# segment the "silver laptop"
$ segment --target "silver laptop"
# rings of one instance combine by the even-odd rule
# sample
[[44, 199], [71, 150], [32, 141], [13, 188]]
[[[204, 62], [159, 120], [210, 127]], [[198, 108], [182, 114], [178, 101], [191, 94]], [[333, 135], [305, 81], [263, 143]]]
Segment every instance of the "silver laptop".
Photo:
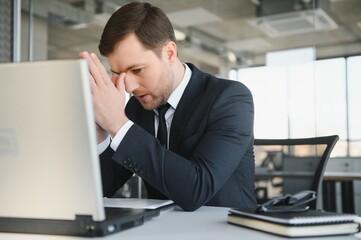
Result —
[[[53, 60], [47, 61], [0, 64], [0, 199], [0, 231], [7, 232], [19, 232], [87, 236], [101, 236], [117, 232], [130, 227], [141, 225], [145, 219], [160, 214], [154, 211], [127, 209], [104, 209], [103, 202], [100, 167], [96, 146], [96, 136], [93, 112], [88, 66], [86, 60]], [[111, 217], [106, 216], [108, 211]]]

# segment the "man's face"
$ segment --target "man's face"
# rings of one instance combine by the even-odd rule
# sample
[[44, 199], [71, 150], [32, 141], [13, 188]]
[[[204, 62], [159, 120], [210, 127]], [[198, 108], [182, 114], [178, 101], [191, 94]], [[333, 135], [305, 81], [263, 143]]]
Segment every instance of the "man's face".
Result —
[[115, 82], [119, 76], [119, 74], [123, 72], [126, 74], [124, 79], [125, 89], [128, 93], [132, 93], [137, 98], [144, 108], [149, 110], [154, 109], [165, 103], [175, 87], [174, 80], [174, 76], [169, 58], [166, 43], [161, 50], [161, 56], [158, 56], [155, 52], [144, 47], [138, 39], [135, 34], [132, 33], [123, 40], [119, 42], [115, 49], [107, 58], [112, 71], [114, 74], [111, 81]]

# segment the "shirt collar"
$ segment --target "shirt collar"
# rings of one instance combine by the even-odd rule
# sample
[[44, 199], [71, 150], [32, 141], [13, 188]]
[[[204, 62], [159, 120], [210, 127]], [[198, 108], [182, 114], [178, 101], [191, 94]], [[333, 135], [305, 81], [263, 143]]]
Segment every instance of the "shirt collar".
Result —
[[171, 94], [167, 102], [172, 106], [172, 108], [176, 109], [185, 90], [185, 89], [189, 82], [191, 77], [192, 72], [188, 65], [183, 63], [183, 65], [185, 68], [185, 72], [183, 77], [181, 81], [177, 87]]

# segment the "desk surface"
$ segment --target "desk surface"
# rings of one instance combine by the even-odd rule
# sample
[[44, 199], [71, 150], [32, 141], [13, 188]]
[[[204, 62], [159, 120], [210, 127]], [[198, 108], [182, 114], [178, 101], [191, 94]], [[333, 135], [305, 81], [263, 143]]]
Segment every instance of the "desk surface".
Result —
[[[113, 240], [117, 239], [138, 240], [163, 240], [194, 239], [201, 240], [205, 239], [210, 240], [221, 240], [219, 239], [235, 240], [244, 239], [251, 240], [268, 239], [266, 240], [288, 239], [252, 230], [229, 224], [226, 221], [228, 208], [207, 207], [203, 207], [194, 212], [185, 212], [178, 210], [168, 210], [164, 212], [159, 216], [141, 226], [134, 228], [109, 236], [101, 238], [90, 238], [95, 239]], [[67, 240], [80, 240], [84, 238], [38, 235], [14, 234], [0, 233], [0, 239], [13, 240], [58, 240], [62, 239]], [[346, 236], [307, 238], [308, 240], [313, 239], [317, 240], [326, 239], [338, 240], [361, 239], [361, 235], [353, 236]]]

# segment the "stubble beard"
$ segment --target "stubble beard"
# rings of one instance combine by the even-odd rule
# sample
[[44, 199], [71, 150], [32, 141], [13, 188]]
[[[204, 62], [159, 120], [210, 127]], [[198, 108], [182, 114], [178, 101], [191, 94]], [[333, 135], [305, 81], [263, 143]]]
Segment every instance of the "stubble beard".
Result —
[[140, 102], [142, 106], [145, 110], [153, 110], [167, 103], [168, 100], [171, 94], [174, 90], [174, 84], [175, 79], [174, 72], [169, 69], [168, 70], [168, 71], [163, 73], [161, 77], [165, 80], [163, 81], [159, 81], [163, 83], [163, 86], [158, 86], [162, 89], [161, 90], [156, 92], [160, 94], [158, 95], [153, 94], [155, 93], [150, 93], [152, 100], [148, 102], [144, 103], [145, 102]]

